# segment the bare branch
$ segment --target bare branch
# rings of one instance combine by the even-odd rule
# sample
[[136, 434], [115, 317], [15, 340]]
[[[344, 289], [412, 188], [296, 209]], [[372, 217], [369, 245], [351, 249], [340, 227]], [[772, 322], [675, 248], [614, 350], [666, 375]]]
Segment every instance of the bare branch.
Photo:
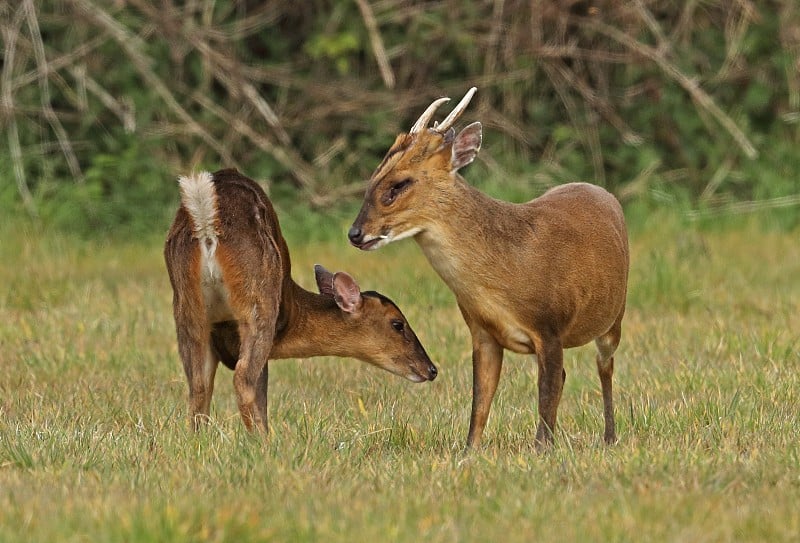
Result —
[[728, 214], [740, 214], [751, 213], [768, 209], [776, 209], [800, 206], [800, 194], [795, 194], [767, 199], [741, 202], [735, 202], [722, 206], [712, 208], [693, 210], [687, 213], [689, 219], [694, 220]]
[[201, 127], [177, 101], [167, 86], [151, 69], [152, 60], [141, 52], [142, 42], [138, 37], [130, 33], [99, 6], [95, 5], [89, 0], [70, 0], [77, 8], [107, 31], [122, 48], [145, 81], [159, 94], [166, 105], [204, 141], [224, 158], [229, 158], [228, 154], [205, 129]]
[[81, 181], [83, 176], [80, 166], [69, 139], [60, 121], [52, 108], [47, 73], [47, 61], [34, 5], [32, 0], [23, 0], [23, 8], [26, 13], [26, 17], [33, 44], [34, 55], [40, 71], [39, 84], [42, 95], [41, 101], [44, 115], [55, 133], [72, 175], [76, 180]]
[[602, 163], [602, 152], [600, 146], [599, 137], [596, 128], [592, 129], [589, 122], [585, 118], [581, 118], [578, 105], [569, 92], [568, 92], [562, 76], [550, 63], [543, 63], [543, 69], [550, 79], [567, 112], [572, 124], [575, 128], [582, 140], [587, 150], [589, 150], [596, 179], [600, 184], [604, 184], [605, 178], [605, 172]]
[[375, 18], [371, 8], [366, 0], [356, 0], [361, 13], [370, 38], [371, 45], [383, 80], [387, 88], [393, 88], [395, 84], [395, 78], [391, 68]]
[[5, 45], [1, 84], [2, 88], [1, 105], [0, 111], [8, 127], [8, 140], [12, 163], [18, 190], [24, 206], [33, 217], [37, 216], [36, 208], [30, 191], [27, 185], [17, 124], [14, 112], [14, 103], [11, 83], [13, 67], [15, 63], [16, 45], [20, 27], [25, 13], [23, 7], [19, 7], [10, 24], [4, 24], [1, 29]]
[[554, 61], [548, 64], [556, 70], [565, 82], [578, 91], [586, 103], [592, 107], [602, 115], [606, 120], [610, 124], [620, 132], [626, 144], [637, 146], [643, 143], [642, 137], [635, 133], [614, 110], [610, 104], [591, 89], [587, 82], [580, 78], [562, 62]]
[[635, 52], [654, 61], [663, 72], [682, 86], [700, 106], [711, 114], [733, 138], [748, 158], [753, 159], [758, 156], [758, 152], [747, 137], [730, 117], [719, 108], [714, 100], [700, 87], [695, 78], [690, 78], [682, 72], [673, 64], [666, 59], [662, 53], [655, 49], [634, 39], [618, 29], [594, 19], [577, 17], [577, 19]]
[[95, 37], [66, 54], [49, 60], [45, 68], [46, 72], [44, 74], [38, 69], [30, 71], [14, 78], [11, 83], [11, 88], [15, 91], [20, 88], [24, 87], [40, 78], [42, 75], [48, 76], [65, 67], [72, 65], [80, 59], [87, 55], [107, 40], [107, 36], [101, 35]]
[[[201, 105], [208, 111], [223, 120], [230, 128], [246, 137], [261, 149], [275, 157], [278, 162], [285, 166], [299, 164], [303, 161], [293, 153], [293, 149], [285, 149], [272, 143], [267, 137], [259, 134], [246, 123], [219, 106], [207, 97], [196, 93], [191, 95], [197, 103]], [[310, 197], [314, 199], [314, 179], [310, 171], [303, 168], [292, 172], [301, 187], [305, 189]]]
[[67, 69], [78, 82], [98, 98], [103, 104], [108, 109], [118, 117], [122, 123], [126, 133], [133, 133], [136, 128], [136, 122], [132, 104], [122, 102], [116, 99], [94, 79], [86, 74], [86, 70], [83, 66], [77, 67], [73, 66]]

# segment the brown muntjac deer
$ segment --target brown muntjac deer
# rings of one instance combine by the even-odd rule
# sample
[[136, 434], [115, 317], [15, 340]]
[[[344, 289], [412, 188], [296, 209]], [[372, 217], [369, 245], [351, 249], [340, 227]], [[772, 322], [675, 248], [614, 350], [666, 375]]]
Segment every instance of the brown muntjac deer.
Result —
[[180, 178], [181, 204], [166, 240], [164, 254], [173, 292], [173, 306], [179, 351], [189, 387], [191, 417], [195, 428], [208, 418], [215, 375], [219, 360], [234, 371], [234, 384], [240, 413], [247, 429], [267, 431], [268, 359], [299, 358], [327, 355], [357, 358], [415, 382], [433, 380], [438, 372], [398, 307], [388, 298], [376, 292], [361, 292], [353, 278], [344, 272], [332, 274], [320, 266], [314, 266], [319, 295], [305, 290], [291, 279], [290, 257], [274, 208], [260, 185], [236, 171], [230, 169]]
[[524, 205], [495, 200], [467, 184], [457, 171], [472, 162], [481, 147], [482, 131], [479, 121], [468, 125], [457, 136], [452, 126], [468, 105], [476, 89], [472, 88], [443, 122], [427, 127], [437, 108], [449, 99], [441, 98], [432, 103], [407, 133], [400, 134], [369, 180], [362, 207], [348, 234], [351, 243], [362, 250], [376, 249], [398, 239], [414, 237], [434, 269], [454, 293], [472, 337], [473, 399], [467, 446], [479, 444], [501, 373], [503, 350], [536, 355], [538, 363], [539, 420], [536, 436], [537, 447], [551, 443], [566, 373], [563, 368], [563, 349], [583, 345], [594, 339], [598, 350], [596, 361], [602, 387], [606, 443], [616, 442], [612, 394], [613, 355], [619, 343], [626, 298], [629, 257], [626, 227], [620, 203], [603, 188], [584, 183], [572, 183], [556, 187]]

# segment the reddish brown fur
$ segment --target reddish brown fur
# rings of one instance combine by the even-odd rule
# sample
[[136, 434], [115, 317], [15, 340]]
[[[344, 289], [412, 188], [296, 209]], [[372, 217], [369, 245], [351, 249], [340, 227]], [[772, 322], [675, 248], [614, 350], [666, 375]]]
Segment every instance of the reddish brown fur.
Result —
[[539, 370], [539, 407], [538, 444], [551, 442], [564, 381], [563, 350], [595, 340], [598, 348], [597, 365], [603, 392], [606, 443], [616, 441], [612, 395], [613, 354], [619, 342], [625, 306], [629, 255], [624, 217], [618, 201], [602, 188], [582, 183], [562, 185], [523, 205], [493, 199], [465, 183], [456, 170], [470, 162], [480, 146], [480, 124], [473, 123], [456, 136], [454, 132], [425, 129], [415, 134], [399, 136], [389, 154], [391, 158], [380, 165], [371, 178], [361, 210], [349, 234], [354, 245], [366, 249], [377, 248], [395, 239], [413, 235], [433, 267], [456, 295], [458, 305], [473, 337], [473, 402], [468, 445], [479, 444], [500, 375], [504, 349], [537, 355]]
[[436, 376], [436, 369], [400, 311], [390, 300], [375, 293], [361, 293], [352, 278], [342, 272], [333, 275], [319, 266], [316, 272], [321, 295], [306, 291], [292, 280], [289, 253], [273, 208], [265, 193], [256, 183], [233, 170], [223, 170], [213, 174], [217, 242], [215, 255], [228, 303], [212, 303], [212, 299], [206, 300], [201, 284], [203, 275], [201, 245], [210, 239], [196, 233], [192, 218], [184, 204], [179, 208], [165, 243], [165, 259], [173, 290], [173, 305], [179, 351], [189, 385], [191, 416], [195, 427], [208, 417], [216, 370], [220, 360], [234, 369], [234, 383], [241, 415], [248, 429], [267, 431], [266, 406], [269, 359], [330, 355], [354, 357], [416, 381], [431, 380]]

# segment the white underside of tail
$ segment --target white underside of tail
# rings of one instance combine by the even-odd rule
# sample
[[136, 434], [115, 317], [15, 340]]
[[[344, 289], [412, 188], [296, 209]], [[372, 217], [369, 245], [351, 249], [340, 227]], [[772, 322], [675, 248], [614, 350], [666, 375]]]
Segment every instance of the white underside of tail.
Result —
[[195, 237], [203, 241], [211, 239], [216, 246], [217, 236], [216, 224], [217, 214], [217, 198], [212, 176], [208, 171], [186, 177], [181, 175], [178, 180], [181, 193], [182, 203], [191, 216], [194, 228]]
[[201, 172], [190, 176], [181, 176], [178, 180], [180, 188], [182, 204], [191, 217], [194, 231], [194, 237], [199, 241], [201, 252], [201, 285], [208, 317], [211, 323], [231, 319], [231, 314], [228, 302], [228, 293], [223, 280], [222, 272], [215, 254], [218, 244], [217, 217], [217, 197], [213, 182], [213, 176], [208, 172]]

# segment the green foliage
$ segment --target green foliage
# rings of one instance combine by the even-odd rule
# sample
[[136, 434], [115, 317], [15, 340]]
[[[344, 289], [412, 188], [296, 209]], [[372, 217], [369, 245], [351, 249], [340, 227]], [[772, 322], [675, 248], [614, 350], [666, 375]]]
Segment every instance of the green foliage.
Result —
[[135, 136], [120, 137], [107, 139], [108, 148], [92, 156], [83, 179], [69, 184], [53, 182], [41, 185], [39, 194], [41, 214], [45, 221], [67, 231], [82, 235], [102, 235], [114, 231], [121, 236], [135, 237], [158, 230], [165, 231], [177, 203], [177, 185], [163, 163], [153, 159], [156, 149], [156, 141], [143, 142]]
[[313, 60], [320, 60], [333, 62], [339, 75], [342, 76], [346, 75], [350, 72], [351, 64], [349, 57], [352, 53], [360, 49], [358, 38], [354, 33], [350, 32], [341, 32], [343, 33], [330, 35], [322, 34], [315, 35], [305, 44], [305, 50]]
[[[0, 5], [4, 33], [3, 58], [15, 58], [8, 68], [13, 117], [23, 158], [14, 160], [11, 131], [0, 143], [3, 177], [14, 180], [13, 167], [21, 169], [40, 215], [58, 226], [88, 231], [142, 231], [160, 222], [158, 206], [175, 199], [169, 180], [176, 171], [234, 166], [295, 199], [326, 207], [369, 175], [399, 131], [405, 130], [432, 99], [443, 94], [456, 98], [474, 83], [480, 91], [464, 119], [484, 122], [484, 165], [465, 172], [469, 181], [522, 201], [555, 184], [579, 179], [605, 185], [630, 204], [664, 193], [687, 211], [716, 215], [722, 210], [762, 209], [777, 215], [776, 224], [789, 229], [798, 221], [800, 79], [796, 73], [800, 8], [791, 0], [766, 3], [692, 2], [498, 2], [483, 0], [457, 6], [450, 3], [365, 2], [368, 14], [354, 2], [268, 3], [219, 1], [210, 3], [94, 3], [88, 12], [75, 3], [37, 1], [35, 14], [49, 68], [44, 70], [34, 52], [39, 38], [18, 5]], [[5, 212], [20, 205], [17, 184], [0, 188], [0, 205]], [[395, 86], [388, 88], [378, 60], [387, 62]], [[752, 142], [760, 156], [748, 159], [742, 139]], [[169, 189], [157, 196], [159, 177]], [[132, 172], [142, 156], [141, 173]]]

